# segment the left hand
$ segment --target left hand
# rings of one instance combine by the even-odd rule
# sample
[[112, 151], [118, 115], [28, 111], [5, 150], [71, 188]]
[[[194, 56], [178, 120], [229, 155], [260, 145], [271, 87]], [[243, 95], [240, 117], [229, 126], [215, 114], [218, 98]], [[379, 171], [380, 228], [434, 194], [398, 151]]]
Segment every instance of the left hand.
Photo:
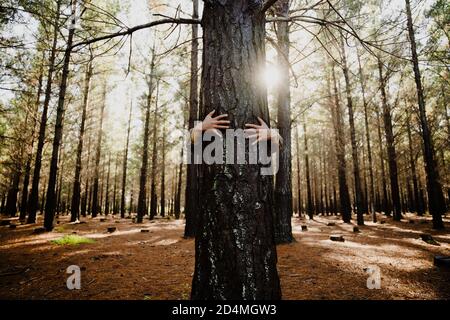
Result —
[[245, 124], [246, 128], [247, 127], [251, 129], [246, 129], [243, 131], [247, 134], [247, 138], [252, 139], [256, 139], [254, 143], [258, 143], [258, 142], [271, 140], [271, 142], [278, 144], [283, 141], [281, 137], [277, 131], [269, 128], [267, 124], [259, 117], [257, 117], [257, 118], [260, 123], [260, 125], [252, 124]]

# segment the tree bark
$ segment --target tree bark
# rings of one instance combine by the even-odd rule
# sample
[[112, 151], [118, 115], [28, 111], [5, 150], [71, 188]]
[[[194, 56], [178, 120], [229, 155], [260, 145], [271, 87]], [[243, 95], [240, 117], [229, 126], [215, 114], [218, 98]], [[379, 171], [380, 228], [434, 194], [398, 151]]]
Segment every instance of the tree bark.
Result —
[[[196, 233], [198, 216], [200, 209], [199, 202], [198, 165], [194, 163], [192, 149], [188, 156], [191, 160], [189, 164], [187, 164], [186, 179], [185, 202], [185, 217], [186, 221], [184, 235], [185, 238], [194, 237]], [[193, 23], [192, 28], [191, 66], [190, 83], [189, 111], [188, 130], [192, 129], [194, 127], [194, 123], [198, 118], [199, 111], [198, 104], [198, 26]], [[198, 19], [198, 0], [193, 0], [193, 19]]]
[[[206, 164], [202, 166], [201, 189], [201, 206], [196, 237], [196, 256], [191, 298], [196, 299], [255, 299], [259, 300], [282, 298], [276, 264], [277, 260], [273, 226], [273, 177], [261, 174], [261, 166], [254, 164]], [[202, 117], [213, 110], [218, 114], [228, 114], [231, 123], [230, 127], [243, 129], [245, 123], [256, 123], [258, 115], [268, 124], [269, 120], [266, 89], [254, 77], [257, 72], [265, 63], [265, 13], [261, 10], [263, 1], [229, 0], [205, 2], [202, 22], [203, 28], [203, 67], [201, 91]]]
[[445, 213], [445, 204], [436, 163], [435, 158], [433, 143], [427, 120], [423, 90], [420, 70], [419, 68], [415, 37], [410, 5], [410, 0], [405, 0], [406, 4], [407, 24], [411, 48], [414, 76], [416, 85], [419, 111], [419, 117], [422, 131], [423, 147], [423, 152], [427, 182], [427, 189], [429, 204], [429, 210], [433, 218], [433, 229], [443, 229], [444, 227], [441, 214]]
[[56, 11], [54, 23], [53, 41], [48, 64], [49, 66], [47, 77], [47, 81], [43, 106], [39, 130], [38, 143], [36, 152], [34, 169], [33, 174], [32, 186], [28, 203], [28, 216], [27, 223], [36, 223], [36, 215], [39, 205], [39, 186], [40, 174], [42, 163], [42, 154], [45, 141], [45, 134], [48, 114], [47, 116], [52, 90], [52, 84], [53, 74], [55, 70], [55, 64], [58, 35], [60, 11], [60, 0], [56, 1]]
[[386, 80], [384, 76], [383, 77], [382, 63], [380, 59], [378, 59], [378, 65], [380, 88], [383, 112], [383, 117], [387, 150], [390, 182], [392, 203], [393, 205], [393, 219], [399, 222], [402, 217], [401, 210], [400, 195], [400, 191], [398, 181], [397, 156], [396, 153], [393, 129], [392, 120], [391, 109], [389, 103], [387, 102], [387, 98], [385, 89], [386, 85]]
[[[58, 103], [56, 113], [55, 131], [54, 136], [52, 154], [50, 166], [49, 179], [46, 198], [47, 198], [45, 209], [44, 222], [44, 226], [47, 231], [51, 231], [53, 228], [53, 221], [55, 212], [56, 198], [55, 190], [58, 166], [57, 167], [58, 162], [59, 150], [62, 138], [63, 130], [63, 124], [65, 108], [65, 98], [69, 73], [69, 66], [75, 27], [69, 29], [69, 31], [65, 53], [62, 73], [60, 87]], [[72, 25], [75, 25], [75, 16], [77, 0], [73, 0], [72, 7], [73, 20]]]
[[355, 186], [354, 190], [356, 202], [357, 225], [364, 225], [364, 219], [363, 214], [365, 210], [364, 207], [363, 197], [361, 185], [359, 158], [358, 147], [356, 139], [356, 133], [354, 121], [353, 99], [351, 93], [351, 86], [350, 82], [345, 49], [343, 35], [341, 34], [340, 42], [342, 55], [342, 65], [345, 83], [347, 102], [348, 115], [349, 119], [350, 133], [350, 138], [352, 150], [354, 185]]
[[[279, 133], [283, 140], [282, 144], [279, 151], [279, 168], [275, 178], [274, 206], [275, 234], [275, 239], [276, 243], [291, 243], [294, 239], [292, 233], [291, 219], [293, 211], [292, 206], [292, 188], [291, 139], [291, 115], [290, 104], [291, 100], [290, 93], [289, 45], [289, 23], [285, 21], [276, 22], [278, 66], [281, 78], [277, 87], [277, 121]], [[289, 0], [281, 0], [275, 6], [276, 15], [282, 17], [287, 17], [289, 13]]]
[[374, 177], [373, 168], [372, 150], [371, 145], [371, 140], [369, 124], [369, 119], [368, 104], [366, 98], [365, 89], [366, 91], [365, 81], [361, 64], [360, 57], [359, 53], [357, 53], [359, 72], [360, 82], [363, 102], [364, 114], [365, 135], [367, 148], [367, 153], [369, 168], [369, 181], [368, 204], [369, 210], [372, 216], [372, 221], [377, 222], [376, 214], [374, 205], [375, 201]]
[[132, 102], [130, 106], [130, 111], [129, 115], [127, 133], [126, 144], [125, 144], [123, 161], [122, 178], [121, 202], [120, 209], [121, 218], [125, 218], [126, 205], [125, 200], [126, 186], [127, 172], [128, 152], [129, 146], [129, 142], [131, 127], [132, 106]]
[[138, 206], [137, 213], [137, 222], [142, 224], [143, 218], [147, 211], [146, 201], [147, 191], [147, 182], [148, 160], [149, 127], [150, 123], [150, 114], [152, 97], [153, 89], [153, 75], [155, 63], [155, 51], [153, 46], [152, 53], [152, 57], [150, 69], [150, 77], [148, 85], [148, 90], [147, 103], [146, 107], [144, 128], [143, 137], [143, 143], [142, 156], [140, 176], [139, 185]]
[[157, 126], [158, 108], [159, 88], [159, 79], [156, 85], [156, 97], [153, 124], [153, 137], [152, 156], [151, 179], [150, 202], [150, 221], [157, 215], [157, 199], [156, 189], [157, 155], [157, 140], [158, 136], [157, 131], [158, 127]]
[[85, 76], [84, 90], [83, 94], [82, 113], [79, 135], [78, 142], [77, 151], [74, 180], [73, 185], [73, 191], [71, 207], [71, 221], [74, 222], [79, 219], [80, 207], [81, 183], [82, 157], [84, 137], [86, 117], [87, 113], [87, 109], [89, 97], [90, 82], [92, 75], [92, 54], [90, 60], [88, 63]]
[[342, 119], [342, 114], [339, 100], [336, 77], [335, 73], [334, 64], [332, 66], [333, 92], [334, 101], [332, 102], [333, 106], [331, 108], [334, 127], [337, 165], [339, 188], [340, 208], [340, 212], [345, 223], [350, 223], [351, 219], [351, 203], [346, 177], [346, 173], [345, 146], [345, 140]]
[[92, 196], [92, 218], [95, 218], [101, 209], [101, 202], [99, 207], [98, 197], [99, 187], [99, 168], [101, 156], [102, 137], [103, 133], [103, 122], [104, 112], [106, 101], [106, 81], [103, 90], [103, 94], [102, 101], [100, 109], [100, 121], [98, 129], [97, 138], [96, 152], [95, 159], [94, 178], [94, 182]]

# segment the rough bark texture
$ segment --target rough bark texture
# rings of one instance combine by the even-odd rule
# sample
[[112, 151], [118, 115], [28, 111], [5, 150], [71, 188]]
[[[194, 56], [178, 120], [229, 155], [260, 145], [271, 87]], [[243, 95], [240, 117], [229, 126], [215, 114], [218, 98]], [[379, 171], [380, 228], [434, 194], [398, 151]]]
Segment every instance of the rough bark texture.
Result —
[[385, 171], [384, 156], [383, 141], [382, 137], [381, 128], [380, 113], [377, 106], [376, 110], [377, 120], [377, 130], [379, 150], [380, 161], [381, 181], [382, 192], [381, 209], [386, 215], [390, 215], [391, 211], [390, 212], [389, 205], [387, 187], [386, 176]]
[[[290, 82], [289, 78], [290, 74], [289, 65], [289, 23], [286, 21], [277, 22], [276, 32], [277, 36], [278, 63], [280, 75], [280, 81], [277, 88], [277, 119], [278, 129], [283, 141], [279, 151], [279, 169], [276, 176], [274, 199], [275, 227], [275, 239], [277, 243], [291, 243], [294, 239], [292, 233], [291, 219], [293, 211], [292, 204], [292, 180], [291, 176], [292, 172], [291, 163], [291, 125], [290, 94]], [[278, 2], [275, 7], [277, 16], [287, 17], [289, 13], [289, 0], [283, 0]]]
[[299, 139], [298, 126], [297, 124], [295, 134], [296, 144], [296, 148], [297, 178], [297, 194], [298, 210], [298, 214], [300, 218], [302, 216], [303, 208], [302, 202], [301, 187], [301, 180], [300, 159], [300, 146]]
[[[54, 135], [51, 161], [50, 166], [49, 180], [47, 190], [44, 220], [44, 226], [48, 232], [53, 229], [53, 222], [56, 204], [56, 196], [55, 191], [58, 167], [58, 160], [59, 152], [63, 131], [63, 124], [65, 109], [65, 99], [69, 70], [71, 52], [75, 28], [71, 28], [68, 35], [61, 78], [60, 88], [57, 108], [56, 113], [55, 131]], [[75, 14], [77, 0], [72, 1], [72, 13]], [[75, 23], [73, 20], [73, 26]]]
[[78, 142], [77, 150], [77, 154], [73, 187], [73, 191], [71, 207], [71, 221], [73, 222], [79, 219], [80, 206], [81, 188], [81, 180], [82, 158], [84, 137], [87, 108], [89, 96], [90, 80], [92, 76], [92, 57], [87, 66], [85, 77], [82, 108], [82, 114]]
[[427, 179], [427, 190], [429, 202], [429, 210], [433, 217], [433, 229], [443, 229], [444, 227], [441, 214], [445, 213], [445, 203], [439, 178], [439, 174], [436, 163], [435, 158], [433, 143], [428, 124], [425, 107], [425, 99], [424, 97], [419, 66], [414, 32], [410, 4], [410, 0], [405, 0], [406, 4], [407, 21], [408, 31], [411, 47], [414, 74], [417, 91], [420, 124], [421, 124], [423, 144], [423, 150], [425, 166], [425, 170]]
[[[196, 233], [197, 227], [198, 213], [200, 209], [199, 205], [198, 166], [191, 161], [187, 166], [185, 200], [185, 213], [186, 221], [184, 237], [194, 237]], [[191, 66], [190, 85], [189, 110], [188, 130], [194, 128], [194, 123], [198, 118], [198, 38], [198, 26], [193, 23], [192, 28]], [[198, 0], [193, 0], [193, 19], [198, 19]], [[192, 158], [192, 152], [190, 156]]]
[[57, 1], [56, 13], [53, 28], [54, 28], [53, 41], [48, 64], [49, 66], [47, 77], [47, 81], [43, 106], [40, 123], [38, 141], [36, 153], [32, 184], [28, 206], [28, 216], [27, 223], [36, 223], [36, 215], [39, 205], [39, 186], [40, 174], [42, 163], [42, 154], [45, 141], [45, 136], [47, 121], [48, 106], [50, 102], [52, 90], [52, 84], [53, 74], [55, 70], [56, 49], [57, 45], [59, 25], [60, 7], [60, 1]]
[[378, 59], [378, 66], [381, 96], [383, 112], [383, 117], [387, 149], [389, 172], [392, 202], [393, 206], [393, 219], [399, 222], [402, 216], [401, 214], [400, 191], [398, 181], [397, 156], [396, 153], [393, 129], [391, 109], [387, 99], [385, 87], [386, 87], [386, 80], [384, 76], [383, 77], [382, 63], [380, 59]]
[[[260, 165], [215, 164], [202, 166], [201, 189], [202, 199], [196, 243], [195, 269], [191, 295], [193, 299], [278, 299], [282, 296], [276, 266], [277, 260], [273, 226], [273, 177], [261, 175]], [[258, 69], [265, 64], [265, 15], [261, 10], [261, 1], [223, 0], [221, 1], [206, 1], [203, 16], [203, 41], [202, 110], [203, 115], [215, 109], [217, 114], [227, 113], [231, 122], [230, 128], [243, 128], [245, 123], [256, 123], [258, 115], [268, 124], [269, 120], [266, 91], [255, 78]]]

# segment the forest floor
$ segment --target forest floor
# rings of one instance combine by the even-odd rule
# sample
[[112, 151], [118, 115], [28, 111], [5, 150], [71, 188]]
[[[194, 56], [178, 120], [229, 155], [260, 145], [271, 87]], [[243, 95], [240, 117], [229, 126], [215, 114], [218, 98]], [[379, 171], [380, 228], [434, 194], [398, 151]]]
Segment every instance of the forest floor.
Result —
[[[157, 219], [137, 225], [130, 220], [108, 217], [104, 220], [87, 218], [83, 224], [71, 224], [67, 216], [58, 218], [59, 223], [53, 232], [34, 234], [33, 230], [41, 225], [42, 216], [36, 225], [18, 225], [14, 230], [6, 226], [0, 226], [0, 299], [188, 299], [194, 266], [194, 240], [182, 238], [184, 224], [182, 220]], [[433, 266], [434, 255], [450, 255], [450, 217], [445, 218], [446, 231], [432, 231], [430, 217], [405, 216], [404, 220], [396, 222], [380, 215], [378, 224], [367, 221], [365, 226], [359, 227], [361, 232], [354, 233], [352, 224], [345, 224], [337, 217], [318, 216], [311, 220], [293, 219], [293, 232], [296, 239], [295, 243], [278, 246], [278, 267], [284, 299], [450, 299], [450, 269]], [[67, 290], [66, 280], [71, 275], [65, 272], [70, 264], [81, 267], [81, 290]], [[377, 266], [381, 273], [381, 289], [368, 290], [367, 283], [369, 266]], [[72, 234], [92, 239], [96, 242], [74, 245], [61, 245], [51, 241]], [[440, 245], [428, 244], [420, 239], [420, 233], [430, 233]], [[329, 235], [342, 235], [346, 242], [332, 242]], [[107, 233], [107, 227], [117, 227], [116, 232]], [[308, 231], [301, 231], [301, 224], [308, 226]], [[149, 232], [140, 232], [145, 228]]]

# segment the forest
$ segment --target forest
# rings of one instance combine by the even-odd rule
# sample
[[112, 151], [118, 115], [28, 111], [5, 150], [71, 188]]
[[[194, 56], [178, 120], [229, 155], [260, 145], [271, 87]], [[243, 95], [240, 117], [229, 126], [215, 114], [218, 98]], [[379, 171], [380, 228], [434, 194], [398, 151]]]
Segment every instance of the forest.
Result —
[[[35, 299], [230, 300], [361, 300], [450, 299], [450, 2], [443, 0], [188, 0], [2, 0], [0, 12], [0, 300]], [[250, 160], [256, 147], [274, 166]], [[245, 139], [239, 141], [238, 132], [245, 132]]]

